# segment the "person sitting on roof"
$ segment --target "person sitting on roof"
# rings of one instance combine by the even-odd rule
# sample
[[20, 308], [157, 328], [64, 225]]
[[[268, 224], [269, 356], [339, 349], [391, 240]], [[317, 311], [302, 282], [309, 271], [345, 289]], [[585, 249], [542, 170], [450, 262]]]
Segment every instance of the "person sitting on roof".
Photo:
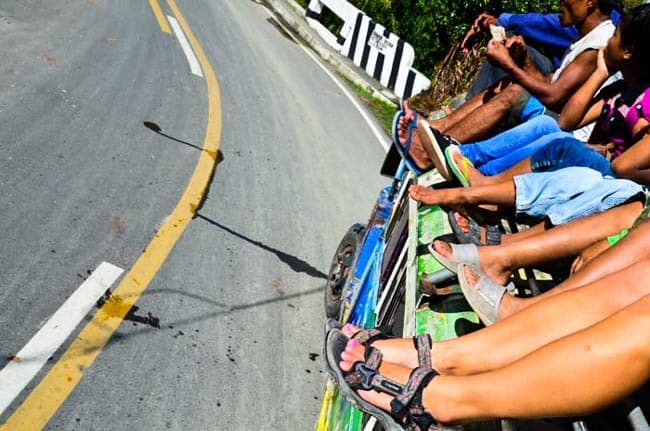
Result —
[[[564, 25], [576, 25], [580, 38], [571, 45], [560, 66], [550, 79], [535, 69], [525, 51], [526, 45], [522, 37], [514, 36], [502, 42], [493, 39], [488, 44], [487, 54], [490, 61], [508, 71], [510, 78], [502, 81], [496, 86], [470, 99], [448, 116], [428, 123], [437, 130], [451, 136], [459, 142], [468, 142], [491, 136], [506, 119], [512, 126], [549, 111], [559, 112], [566, 101], [586, 80], [596, 68], [597, 50], [605, 45], [615, 28], [609, 16], [612, 10], [621, 8], [619, 0], [562, 0], [560, 7], [559, 20]], [[394, 134], [398, 150], [409, 155], [418, 170], [431, 168], [431, 162], [413, 130], [418, 127], [417, 114], [405, 102], [394, 127]]]

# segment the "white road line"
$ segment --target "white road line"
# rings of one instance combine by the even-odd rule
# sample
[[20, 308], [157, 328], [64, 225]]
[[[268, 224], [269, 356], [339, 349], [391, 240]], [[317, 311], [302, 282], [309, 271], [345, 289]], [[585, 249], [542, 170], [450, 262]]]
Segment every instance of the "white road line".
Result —
[[349, 99], [364, 119], [382, 147], [387, 151], [391, 144], [386, 138], [384, 133], [380, 131], [348, 90], [338, 79], [334, 74], [327, 69], [317, 57], [298, 40], [293, 35], [291, 31], [279, 21], [271, 11], [264, 7], [267, 13], [274, 19], [276, 23], [282, 27], [285, 31], [307, 54], [335, 83]]
[[90, 276], [78, 288], [34, 336], [14, 357], [0, 372], [0, 416], [64, 342], [81, 321], [95, 305], [98, 300], [122, 273], [123, 269], [103, 261]]
[[191, 72], [195, 75], [203, 77], [203, 74], [199, 63], [186, 37], [175, 18], [170, 16], [167, 16], [172, 28], [174, 33], [178, 39], [184, 53], [190, 66]]

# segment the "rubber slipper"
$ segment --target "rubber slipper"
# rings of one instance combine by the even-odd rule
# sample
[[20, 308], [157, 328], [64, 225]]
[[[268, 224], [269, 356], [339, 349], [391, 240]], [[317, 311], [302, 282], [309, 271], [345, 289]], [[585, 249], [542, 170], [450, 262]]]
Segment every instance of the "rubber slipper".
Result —
[[467, 301], [482, 322], [487, 326], [491, 325], [499, 319], [498, 316], [499, 307], [505, 293], [510, 290], [514, 289], [514, 285], [510, 283], [506, 286], [497, 284], [475, 268], [471, 268], [479, 274], [479, 279], [474, 286], [470, 286], [464, 271], [465, 264], [459, 264], [458, 269], [458, 274], [459, 284], [464, 295]]
[[427, 153], [440, 174], [447, 180], [453, 179], [452, 178], [445, 156], [445, 150], [450, 144], [449, 140], [437, 130], [431, 126], [425, 119], [420, 119], [417, 131], [418, 137], [424, 148]]
[[404, 161], [408, 169], [412, 171], [417, 176], [422, 175], [422, 170], [418, 168], [410, 156], [409, 152], [412, 141], [413, 130], [418, 128], [418, 115], [416, 111], [413, 112], [414, 117], [408, 124], [408, 130], [405, 144], [402, 146], [399, 139], [398, 130], [399, 120], [406, 114], [402, 109], [394, 115], [391, 131], [392, 129], [393, 144], [400, 156]]
[[[470, 187], [469, 176], [469, 168], [474, 166], [471, 161], [464, 156], [457, 145], [450, 145], [445, 148], [445, 152], [444, 154], [447, 165], [451, 172], [462, 185], [464, 187]], [[460, 154], [461, 158], [461, 166], [457, 165], [453, 155]]]
[[486, 230], [486, 243], [481, 243], [481, 225], [472, 217], [463, 214], [459, 214], [463, 217], [468, 221], [469, 227], [469, 232], [464, 232], [458, 224], [455, 215], [460, 213], [451, 210], [448, 214], [448, 220], [454, 234], [460, 243], [464, 244], [487, 245], [497, 245], [501, 244], [501, 237], [502, 233], [497, 225], [490, 225], [486, 224], [483, 226]]
[[479, 271], [480, 267], [477, 245], [473, 244], [460, 244], [448, 243], [452, 251], [452, 257], [449, 258], [442, 255], [434, 249], [434, 244], [435, 240], [428, 245], [429, 252], [446, 268], [455, 273], [458, 269], [458, 264], [465, 264]]

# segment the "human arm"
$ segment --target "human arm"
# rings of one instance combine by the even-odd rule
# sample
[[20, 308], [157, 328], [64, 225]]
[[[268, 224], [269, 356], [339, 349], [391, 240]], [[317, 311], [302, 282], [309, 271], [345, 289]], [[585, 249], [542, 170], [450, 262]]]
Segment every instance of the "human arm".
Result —
[[639, 119], [634, 131], [636, 136], [642, 136], [638, 141], [612, 162], [611, 166], [613, 171], [618, 177], [630, 179], [644, 185], [650, 185], [650, 123], [644, 119]]
[[493, 41], [488, 44], [488, 59], [508, 73], [514, 81], [521, 85], [544, 104], [552, 109], [559, 109], [570, 96], [592, 73], [596, 66], [597, 50], [587, 50], [582, 53], [563, 70], [558, 79], [551, 83], [546, 79], [540, 79], [538, 74], [531, 73], [515, 61], [504, 45], [500, 46]]
[[462, 53], [467, 54], [483, 32], [488, 31], [490, 24], [497, 24], [497, 19], [493, 16], [486, 13], [482, 13], [482, 14], [478, 16], [468, 31], [461, 44]]
[[579, 271], [586, 263], [590, 261], [594, 258], [602, 253], [610, 247], [608, 240], [604, 239], [597, 242], [586, 248], [577, 256], [573, 262], [571, 267], [570, 274], [572, 275]]
[[597, 58], [596, 69], [584, 83], [566, 103], [563, 108], [558, 119], [559, 126], [564, 130], [574, 130], [597, 119], [602, 109], [603, 104], [603, 100], [595, 101], [593, 98], [598, 90], [607, 79], [610, 73], [604, 58], [604, 47], [598, 51]]

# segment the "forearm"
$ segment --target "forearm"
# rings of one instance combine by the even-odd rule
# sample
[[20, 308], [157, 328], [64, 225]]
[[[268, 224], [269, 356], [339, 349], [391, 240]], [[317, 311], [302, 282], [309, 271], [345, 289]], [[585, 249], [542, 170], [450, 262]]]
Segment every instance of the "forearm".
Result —
[[522, 86], [531, 94], [537, 98], [546, 106], [554, 106], [561, 102], [564, 99], [563, 95], [554, 90], [553, 85], [549, 81], [548, 77], [536, 70], [533, 72], [529, 71], [528, 68], [522, 68], [516, 65], [513, 65], [506, 69], [506, 70], [515, 82]]
[[625, 178], [633, 181], [640, 184], [645, 185], [650, 185], [650, 168], [631, 168], [623, 171], [618, 170], [614, 168], [614, 172], [621, 178]]
[[591, 104], [592, 99], [598, 90], [607, 79], [608, 77], [607, 73], [596, 70], [578, 90], [566, 103], [560, 114], [558, 123], [563, 130], [572, 130], [577, 128], [582, 125], [585, 116]]

